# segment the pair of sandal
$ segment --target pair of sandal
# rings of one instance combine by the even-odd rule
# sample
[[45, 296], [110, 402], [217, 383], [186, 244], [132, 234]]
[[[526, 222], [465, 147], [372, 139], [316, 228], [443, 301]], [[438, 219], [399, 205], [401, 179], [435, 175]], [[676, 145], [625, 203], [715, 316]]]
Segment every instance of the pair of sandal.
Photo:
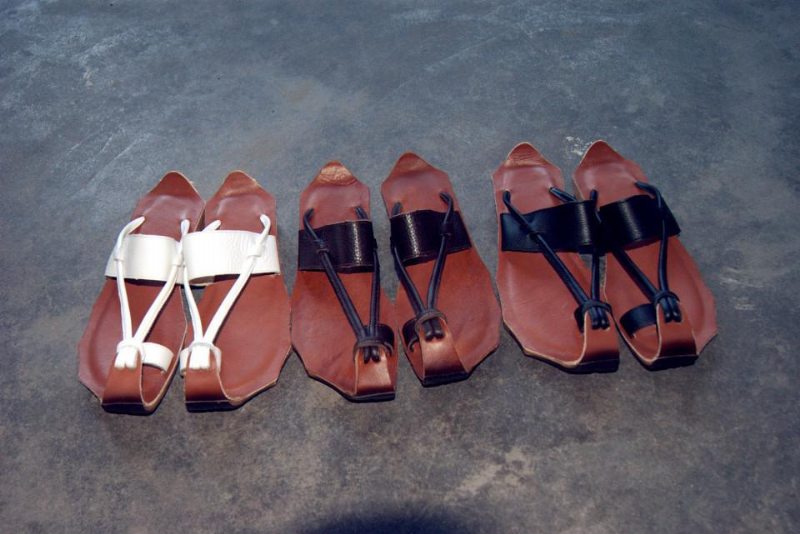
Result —
[[[616, 370], [620, 351], [613, 323], [640, 362], [650, 369], [690, 364], [717, 333], [714, 298], [703, 281], [698, 268], [678, 238], [679, 227], [658, 189], [650, 184], [639, 166], [621, 156], [602, 140], [590, 145], [574, 174], [577, 198], [565, 191], [561, 171], [544, 158], [531, 144], [523, 143], [515, 147], [493, 175], [498, 222], [499, 258], [496, 276], [505, 323], [527, 354], [576, 372]], [[591, 268], [585, 266], [579, 254], [591, 255]], [[606, 256], [605, 276], [601, 276], [601, 257]]]
[[[129, 223], [120, 232], [106, 269], [107, 279], [92, 310], [88, 324], [79, 344], [79, 378], [111, 412], [150, 414], [160, 403], [178, 367], [183, 375], [186, 405], [191, 410], [232, 409], [275, 383], [290, 350], [289, 297], [280, 271], [274, 198], [243, 172], [231, 172], [215, 195], [205, 204], [191, 183], [181, 173], [171, 172], [140, 200]], [[192, 323], [187, 325], [180, 293], [182, 284]], [[205, 286], [201, 300], [196, 303], [189, 285]]]
[[292, 296], [292, 342], [309, 375], [332, 386], [347, 398], [356, 401], [394, 398], [397, 372], [397, 341], [394, 333], [399, 331], [405, 351], [416, 375], [425, 387], [465, 379], [499, 344], [500, 309], [492, 287], [491, 276], [472, 243], [448, 176], [413, 153], [402, 155], [380, 189], [391, 226], [391, 251], [396, 271], [402, 287], [393, 306], [380, 287], [380, 264], [370, 216], [370, 194], [368, 188], [339, 162], [328, 163], [301, 195], [298, 270]]

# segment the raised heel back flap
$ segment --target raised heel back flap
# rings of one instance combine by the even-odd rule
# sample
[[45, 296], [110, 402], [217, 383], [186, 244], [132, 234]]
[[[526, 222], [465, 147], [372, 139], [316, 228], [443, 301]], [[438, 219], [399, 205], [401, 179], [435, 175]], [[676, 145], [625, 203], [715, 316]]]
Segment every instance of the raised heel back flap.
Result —
[[298, 263], [298, 269], [292, 296], [292, 342], [309, 375], [331, 386], [348, 399], [355, 401], [386, 400], [394, 398], [397, 372], [396, 325], [393, 306], [380, 287], [380, 267], [370, 217], [370, 197], [368, 189], [339, 162], [329, 162], [301, 194]]
[[391, 220], [393, 257], [401, 285], [396, 301], [397, 312], [401, 322], [405, 352], [418, 378], [427, 386], [466, 378], [473, 369], [499, 345], [500, 310], [492, 286], [490, 274], [471, 242], [451, 183], [447, 175], [415, 154], [405, 153], [398, 161], [381, 187], [385, 208]]
[[[203, 211], [203, 202], [192, 184], [181, 173], [171, 172], [164, 176], [158, 184], [138, 202], [131, 218], [132, 222], [120, 234], [110, 262], [113, 267], [94, 305], [87, 326], [78, 345], [80, 381], [101, 400], [104, 408], [114, 412], [142, 414], [152, 413], [162, 399], [177, 367], [177, 357], [187, 328], [179, 288], [180, 240], [183, 233], [197, 228]], [[148, 243], [159, 242], [159, 253], [142, 257], [147, 252], [154, 253]], [[144, 246], [130, 246], [139, 235]], [[173, 252], [172, 258], [164, 257], [170, 247]], [[147, 262], [162, 262], [152, 269]], [[164, 240], [172, 241], [167, 247]]]
[[678, 237], [680, 230], [659, 190], [650, 184], [639, 166], [618, 153], [602, 140], [590, 145], [574, 175], [577, 191], [584, 199], [596, 194], [599, 214], [609, 248], [607, 256], [603, 294], [613, 308], [620, 333], [639, 360], [650, 367], [691, 362], [717, 333], [714, 299], [695, 263]]

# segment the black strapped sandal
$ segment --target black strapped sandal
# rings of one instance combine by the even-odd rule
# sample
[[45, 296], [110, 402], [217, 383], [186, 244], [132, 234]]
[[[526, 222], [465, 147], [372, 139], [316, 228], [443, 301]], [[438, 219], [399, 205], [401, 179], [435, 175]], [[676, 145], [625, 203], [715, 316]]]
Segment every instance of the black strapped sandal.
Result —
[[[680, 234], [680, 229], [671, 211], [655, 186], [637, 181], [636, 187], [653, 195], [636, 195], [623, 200], [605, 205], [599, 211], [599, 217], [602, 221], [608, 247], [615, 257], [649, 300], [649, 302], [629, 310], [619, 318], [620, 325], [628, 336], [632, 336], [643, 327], [657, 325], [656, 308], [659, 304], [663, 308], [665, 322], [682, 322], [678, 296], [669, 289], [667, 269], [668, 238]], [[659, 245], [657, 274], [658, 288], [654, 285], [644, 272], [639, 269], [625, 250], [626, 246], [658, 239]], [[597, 199], [597, 191], [593, 190], [591, 194], [593, 198]]]
[[[616, 370], [619, 358], [618, 340], [611, 326], [611, 308], [600, 296], [600, 269], [603, 252], [600, 227], [596, 213], [594, 200], [580, 201], [564, 190], [560, 171], [529, 144], [523, 143], [514, 148], [495, 173], [493, 179], [499, 231], [499, 255], [497, 279], [505, 322], [527, 355], [537, 357], [568, 371], [583, 372]], [[582, 261], [580, 254], [591, 254], [591, 271]]]
[[369, 191], [338, 162], [326, 166], [301, 197], [302, 229], [299, 233], [298, 273], [293, 294], [293, 343], [309, 374], [331, 385], [351, 400], [381, 400], [394, 398], [396, 374], [394, 323], [391, 305], [380, 288], [380, 268], [376, 244], [369, 215]]
[[[453, 200], [447, 193], [441, 192], [440, 197], [447, 207], [444, 213], [431, 210], [422, 210], [402, 214], [402, 206], [399, 202], [394, 205], [390, 221], [391, 227], [391, 246], [396, 272], [411, 303], [415, 316], [402, 326], [402, 332], [406, 345], [412, 349], [419, 341], [418, 329], [421, 331], [426, 341], [443, 338], [445, 334], [442, 325], [444, 314], [436, 308], [436, 302], [441, 283], [441, 277], [448, 254], [467, 249], [471, 244], [460, 214], [453, 211]], [[422, 299], [413, 281], [406, 270], [406, 265], [411, 265], [434, 260], [425, 300]]]
[[658, 189], [649, 183], [639, 166], [624, 158], [604, 142], [598, 141], [589, 148], [575, 174], [575, 182], [580, 195], [596, 197], [606, 245], [611, 253], [607, 258], [604, 294], [618, 315], [617, 321], [621, 334], [641, 362], [650, 368], [669, 367], [693, 362], [701, 350], [716, 335], [716, 317], [714, 300], [695, 263], [678, 238], [680, 228]]
[[[394, 334], [392, 328], [377, 321], [380, 311], [380, 265], [371, 222], [363, 208], [357, 206], [354, 210], [359, 220], [350, 221], [323, 226], [315, 230], [311, 224], [314, 208], [308, 208], [303, 217], [303, 228], [299, 235], [298, 269], [308, 271], [323, 270], [327, 277], [356, 337], [356, 349], [362, 349], [364, 362], [372, 361], [380, 362], [381, 348], [392, 350], [394, 339]], [[370, 272], [372, 273], [369, 320], [369, 324], [363, 324], [355, 307], [338, 273]]]
[[382, 187], [384, 202], [390, 216], [392, 253], [395, 261], [395, 268], [403, 289], [398, 295], [397, 312], [403, 319], [402, 336], [407, 355], [417, 375], [424, 385], [435, 385], [465, 378], [499, 343], [499, 307], [493, 292], [488, 271], [473, 247], [447, 175], [412, 153], [402, 156]]
[[[501, 246], [504, 251], [541, 252], [567, 288], [578, 305], [573, 314], [580, 331], [584, 330], [584, 316], [588, 313], [592, 329], [604, 329], [610, 326], [608, 315], [611, 311], [611, 307], [600, 299], [600, 260], [602, 253], [598, 243], [599, 231], [594, 211], [595, 201], [579, 201], [567, 192], [552, 186], [549, 191], [564, 204], [523, 214], [512, 203], [510, 190], [503, 191], [503, 202], [509, 212], [500, 215], [502, 239]], [[591, 254], [591, 287], [589, 296], [555, 251], [574, 251]]]

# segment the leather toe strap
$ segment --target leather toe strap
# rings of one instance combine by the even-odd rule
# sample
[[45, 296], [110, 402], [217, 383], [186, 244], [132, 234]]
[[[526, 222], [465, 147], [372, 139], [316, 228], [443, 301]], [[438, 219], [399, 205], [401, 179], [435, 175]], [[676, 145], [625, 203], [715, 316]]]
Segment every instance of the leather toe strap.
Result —
[[441, 336], [433, 336], [428, 339], [423, 331], [423, 321], [415, 321], [416, 337], [417, 341], [413, 348], [408, 346], [412, 352], [420, 351], [423, 367], [422, 377], [424, 382], [467, 374], [466, 369], [463, 364], [454, 343], [454, 338], [443, 315], [437, 318], [442, 334]]

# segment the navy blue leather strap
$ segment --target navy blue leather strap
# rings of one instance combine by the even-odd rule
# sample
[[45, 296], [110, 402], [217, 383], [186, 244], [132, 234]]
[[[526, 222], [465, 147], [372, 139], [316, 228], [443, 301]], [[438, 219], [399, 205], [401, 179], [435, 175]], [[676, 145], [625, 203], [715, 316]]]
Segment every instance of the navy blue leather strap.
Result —
[[648, 303], [632, 308], [620, 317], [619, 321], [620, 325], [629, 336], [633, 336], [637, 331], [645, 327], [657, 324], [656, 309], [653, 304]]
[[[561, 259], [550, 242], [551, 237], [558, 239], [560, 233], [553, 228], [553, 222], [560, 216], [564, 222], [571, 214], [578, 214], [578, 225], [583, 224], [586, 229], [586, 239], [592, 242], [593, 235], [599, 235], [598, 224], [594, 209], [597, 194], [593, 194], [588, 203], [592, 209], [580, 208], [573, 208], [558, 215], [550, 209], [538, 211], [550, 211], [544, 216], [539, 216], [540, 228], [533, 226], [537, 219], [536, 211], [526, 215], [521, 213], [512, 202], [512, 192], [507, 190], [503, 192], [502, 199], [511, 218], [505, 225], [509, 229], [515, 221], [519, 227], [519, 232], [526, 232], [528, 237], [536, 244], [536, 252], [540, 251], [570, 292], [578, 305], [574, 315], [580, 331], [584, 331], [584, 316], [588, 311], [592, 329], [604, 329], [610, 326], [609, 314], [610, 306], [599, 299], [599, 265], [600, 251], [598, 245], [590, 248], [592, 255], [592, 274], [591, 295], [587, 295], [584, 289]], [[565, 191], [554, 187], [549, 192], [566, 204], [584, 204]], [[549, 236], [541, 229], [549, 228], [557, 235]], [[568, 240], [568, 236], [563, 236], [562, 243]], [[581, 224], [581, 217], [586, 217]]]
[[601, 236], [600, 227], [595, 214], [594, 201], [575, 201], [527, 213], [521, 215], [529, 225], [521, 225], [513, 213], [504, 213], [500, 215], [501, 235], [501, 247], [503, 251], [530, 252], [543, 252], [540, 242], [531, 232], [530, 228], [545, 238], [549, 246], [556, 252], [569, 252], [592, 253]]
[[[620, 319], [620, 323], [629, 336], [640, 329], [651, 324], [656, 324], [656, 306], [662, 306], [665, 322], [682, 322], [682, 315], [679, 305], [679, 297], [670, 290], [668, 280], [668, 251], [669, 237], [678, 234], [680, 230], [660, 191], [654, 186], [645, 182], [635, 182], [636, 187], [652, 195], [636, 195], [600, 208], [599, 213], [605, 233], [605, 240], [613, 254], [651, 303], [628, 310]], [[658, 271], [658, 287], [653, 283], [626, 253], [624, 247], [659, 240]]]
[[666, 237], [680, 234], [680, 229], [670, 209], [662, 199], [660, 207], [657, 198], [644, 194], [632, 196], [623, 200], [602, 206], [599, 211], [604, 230], [604, 237], [609, 248], [622, 248], [663, 238], [662, 226], [666, 228]]

